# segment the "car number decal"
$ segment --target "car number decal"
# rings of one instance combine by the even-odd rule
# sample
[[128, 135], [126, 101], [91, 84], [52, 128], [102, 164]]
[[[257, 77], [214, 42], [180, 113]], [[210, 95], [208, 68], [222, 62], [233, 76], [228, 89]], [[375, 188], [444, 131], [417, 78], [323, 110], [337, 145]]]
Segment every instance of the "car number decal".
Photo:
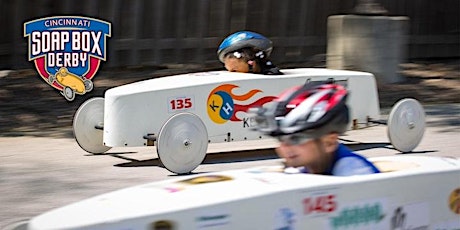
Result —
[[192, 96], [178, 96], [176, 97], [172, 97], [168, 98], [168, 111], [171, 112], [175, 112], [179, 111], [190, 110], [194, 108], [194, 97]]

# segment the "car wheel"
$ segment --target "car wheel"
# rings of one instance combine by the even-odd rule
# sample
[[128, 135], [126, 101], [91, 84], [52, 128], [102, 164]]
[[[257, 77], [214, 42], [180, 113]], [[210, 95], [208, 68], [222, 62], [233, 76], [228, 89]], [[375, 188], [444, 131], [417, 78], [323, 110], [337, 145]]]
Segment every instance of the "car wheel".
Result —
[[166, 169], [174, 173], [181, 174], [189, 173], [199, 166], [204, 159], [207, 151], [208, 143], [208, 137], [207, 130], [203, 122], [197, 115], [190, 113], [181, 113], [173, 115], [168, 121], [167, 120], [161, 129], [157, 141], [157, 152], [160, 160]]
[[[78, 109], [74, 117], [73, 122], [73, 130], [75, 138], [80, 147], [87, 152], [97, 154], [105, 153], [107, 151], [111, 149], [111, 147], [108, 147], [103, 144], [103, 127], [104, 111], [104, 98], [100, 97], [96, 97], [88, 100], [81, 105]], [[95, 126], [102, 127], [102, 129], [95, 128], [97, 127]]]
[[91, 80], [86, 79], [84, 80], [85, 92], [89, 92], [92, 91], [93, 87], [93, 84]]
[[67, 86], [65, 87], [64, 88], [62, 93], [65, 98], [69, 101], [73, 101], [75, 97], [75, 93], [73, 89]]
[[392, 109], [390, 113], [389, 118], [387, 124], [387, 133], [391, 143], [394, 148], [402, 152], [410, 152], [417, 147], [421, 140], [424, 134], [425, 128], [425, 114], [424, 110], [422, 106], [417, 100], [413, 99], [406, 99], [399, 100]]

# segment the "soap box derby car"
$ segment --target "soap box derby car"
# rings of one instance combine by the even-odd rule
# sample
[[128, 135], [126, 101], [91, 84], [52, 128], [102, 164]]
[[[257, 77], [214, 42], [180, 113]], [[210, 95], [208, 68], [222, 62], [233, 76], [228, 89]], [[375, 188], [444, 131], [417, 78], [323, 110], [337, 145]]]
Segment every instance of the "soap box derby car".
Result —
[[[97, 154], [107, 152], [111, 147], [138, 146], [156, 146], [159, 158], [166, 169], [179, 174], [191, 172], [203, 161], [207, 151], [208, 143], [233, 142], [269, 138], [251, 130], [252, 122], [248, 113], [248, 108], [265, 106], [273, 100], [285, 89], [312, 81], [332, 81], [345, 86], [351, 92], [348, 99], [352, 120], [349, 129], [358, 129], [380, 121], [380, 108], [375, 78], [372, 74], [362, 72], [313, 68], [283, 69], [284, 75], [266, 75], [217, 71], [185, 74], [147, 80], [121, 86], [107, 90], [104, 98], [92, 98], [82, 104], [75, 114], [73, 123], [74, 135], [81, 148], [88, 152]], [[388, 135], [394, 147], [403, 152], [411, 151], [418, 145], [423, 136], [425, 125], [424, 109], [415, 99], [405, 99], [395, 105], [388, 119]]]
[[374, 230], [417, 229], [449, 230], [460, 229], [460, 159], [443, 157], [399, 155], [369, 158], [383, 172], [376, 174], [342, 177], [298, 173], [290, 174], [282, 172], [282, 168], [277, 166], [262, 167], [185, 176], [178, 178], [141, 185], [101, 195], [50, 211], [31, 219], [28, 224], [28, 229], [34, 230], [51, 229], [89, 229], [96, 230], [139, 229], [161, 230], [170, 229], [306, 229], [370, 229]]

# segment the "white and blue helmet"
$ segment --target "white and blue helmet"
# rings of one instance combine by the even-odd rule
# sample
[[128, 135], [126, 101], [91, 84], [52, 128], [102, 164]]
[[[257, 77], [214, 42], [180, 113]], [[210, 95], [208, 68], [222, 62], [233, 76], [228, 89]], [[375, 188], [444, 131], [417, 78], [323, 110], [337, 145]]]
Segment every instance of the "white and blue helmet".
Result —
[[244, 48], [251, 47], [265, 52], [268, 58], [272, 52], [273, 46], [271, 40], [262, 35], [254, 32], [248, 31], [241, 31], [230, 35], [222, 41], [217, 51], [218, 57], [221, 62], [224, 62], [224, 58], [227, 53], [235, 51]]

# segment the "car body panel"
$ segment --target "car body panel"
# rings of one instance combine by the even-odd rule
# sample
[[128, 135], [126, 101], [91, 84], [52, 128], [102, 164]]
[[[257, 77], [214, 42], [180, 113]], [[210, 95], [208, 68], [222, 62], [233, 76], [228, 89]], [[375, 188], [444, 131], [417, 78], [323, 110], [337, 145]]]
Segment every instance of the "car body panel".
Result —
[[306, 174], [287, 174], [280, 171], [281, 167], [273, 166], [193, 175], [141, 185], [101, 195], [45, 213], [32, 219], [29, 224], [29, 229], [113, 229], [164, 229], [156, 226], [169, 226], [165, 229], [402, 229], [458, 229], [460, 225], [460, 159], [424, 156], [408, 156], [401, 155], [370, 158], [375, 164], [386, 163], [385, 173], [343, 177]]
[[[112, 147], [121, 146], [142, 146], [147, 145], [147, 140], [143, 137], [148, 134], [158, 135], [165, 122], [175, 114], [185, 112], [192, 113], [198, 115], [207, 128], [209, 143], [252, 140], [268, 138], [250, 130], [251, 123], [246, 112], [249, 107], [266, 105], [284, 90], [293, 86], [303, 84], [308, 81], [320, 81], [331, 79], [346, 86], [350, 92], [348, 103], [351, 109], [351, 116], [357, 123], [366, 124], [368, 118], [380, 119], [380, 113], [376, 82], [374, 76], [370, 73], [351, 71], [308, 68], [282, 70], [285, 75], [266, 75], [243, 73], [236, 73], [225, 71], [215, 71], [177, 75], [147, 80], [113, 88], [106, 91], [105, 95], [104, 118], [104, 130], [103, 139], [104, 145]], [[223, 109], [213, 114], [209, 112], [215, 102], [214, 98], [218, 99], [225, 98], [232, 105], [228, 107], [233, 113], [232, 117], [226, 117]]]

